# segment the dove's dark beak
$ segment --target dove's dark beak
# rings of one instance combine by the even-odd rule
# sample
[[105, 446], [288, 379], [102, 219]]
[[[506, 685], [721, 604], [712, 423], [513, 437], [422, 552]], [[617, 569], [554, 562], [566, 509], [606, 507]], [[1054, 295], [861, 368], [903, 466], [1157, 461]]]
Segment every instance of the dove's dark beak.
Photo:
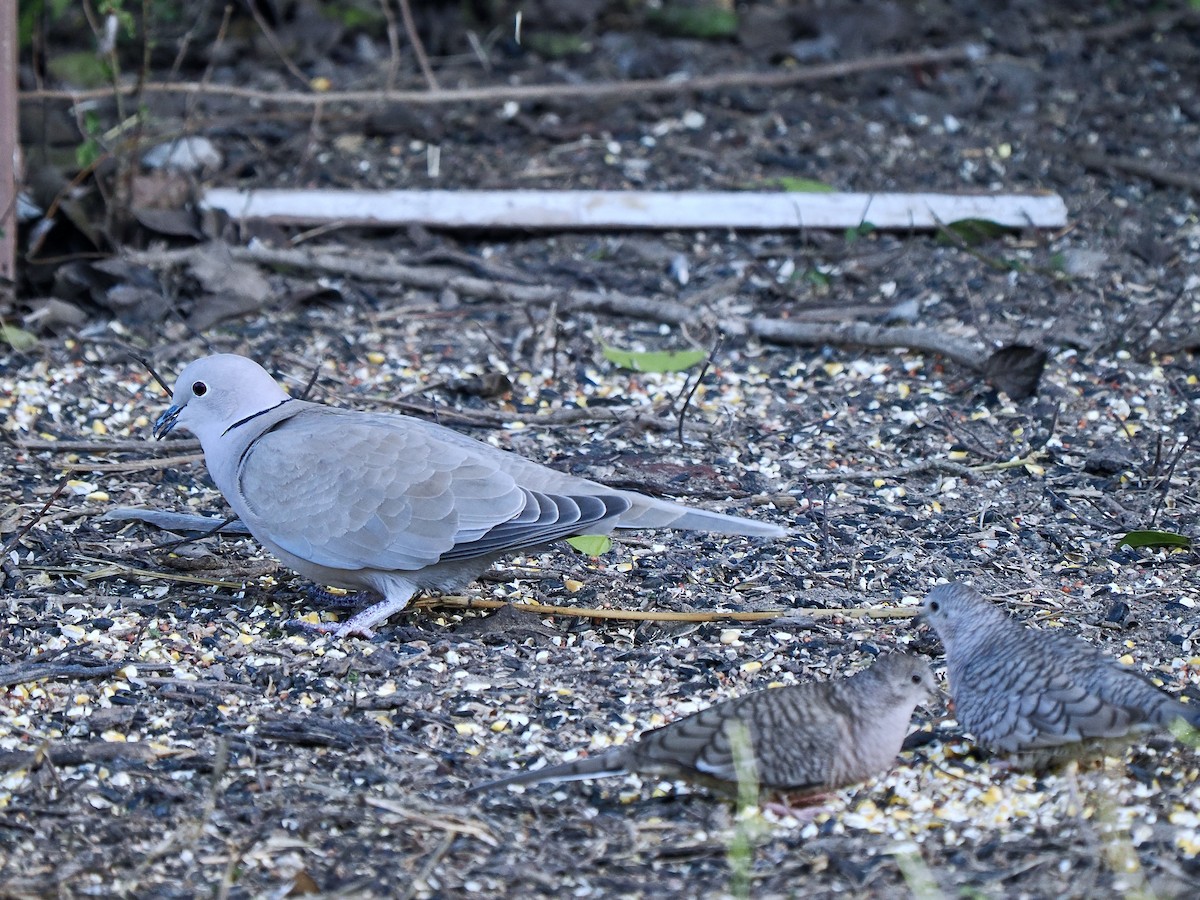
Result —
[[183, 407], [173, 405], [166, 410], [154, 423], [152, 434], [155, 438], [160, 440], [173, 430], [176, 424]]

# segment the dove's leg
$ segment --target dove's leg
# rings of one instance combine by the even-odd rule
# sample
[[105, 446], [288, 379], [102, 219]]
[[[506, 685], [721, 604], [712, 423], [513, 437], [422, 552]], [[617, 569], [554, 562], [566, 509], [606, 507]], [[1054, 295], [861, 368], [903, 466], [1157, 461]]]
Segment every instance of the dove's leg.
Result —
[[324, 588], [314, 584], [308, 584], [302, 589], [302, 593], [311, 601], [325, 608], [346, 609], [361, 609], [382, 599], [380, 594], [369, 591], [359, 591], [342, 594], [335, 594]]
[[318, 590], [337, 606], [361, 607], [366, 601], [372, 604], [351, 616], [345, 623], [311, 623], [295, 620], [286, 623], [293, 629], [318, 634], [333, 634], [340, 638], [355, 636], [366, 638], [373, 637], [372, 627], [405, 608], [417, 590], [417, 586], [406, 581], [399, 584], [389, 583], [386, 594], [370, 591], [362, 591], [350, 594], [343, 598]]
[[335, 634], [339, 638], [354, 636], [368, 638], [373, 636], [372, 627], [405, 608], [418, 589], [416, 585], [406, 582], [389, 584], [387, 592], [382, 599], [365, 609], [357, 613], [340, 626], [332, 624], [317, 626], [323, 632]]
[[831, 811], [828, 804], [831, 794], [823, 792], [814, 793], [810, 791], [789, 794], [785, 791], [778, 793], [778, 799], [763, 804], [763, 809], [768, 810], [782, 817], [790, 817], [801, 823], [809, 823], [822, 813]]

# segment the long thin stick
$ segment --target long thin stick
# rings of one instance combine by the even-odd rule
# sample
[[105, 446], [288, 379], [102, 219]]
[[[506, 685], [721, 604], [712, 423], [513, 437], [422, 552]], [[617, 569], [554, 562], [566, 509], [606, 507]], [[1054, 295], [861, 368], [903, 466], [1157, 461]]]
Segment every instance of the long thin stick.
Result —
[[431, 67], [422, 42], [418, 33], [408, 0], [398, 0], [406, 33], [424, 78], [430, 90], [435, 91], [440, 89], [439, 83]]
[[512, 605], [515, 610], [541, 615], [645, 621], [702, 622], [731, 621], [743, 622], [766, 621], [777, 619], [832, 618], [904, 619], [916, 617], [920, 611], [914, 608], [874, 607], [797, 608], [747, 612], [721, 610], [688, 612], [569, 607], [524, 602], [511, 604], [505, 601], [449, 596], [439, 596], [420, 600], [412, 605], [417, 608], [496, 609]]
[[[970, 45], [893, 55], [870, 57], [783, 71], [759, 72], [732, 72], [679, 80], [653, 79], [577, 84], [508, 85], [415, 91], [349, 91], [316, 93], [260, 90], [232, 85], [207, 85], [196, 83], [148, 83], [142, 87], [143, 94], [157, 93], [233, 97], [274, 105], [360, 104], [447, 105], [470, 101], [501, 102], [507, 100], [588, 99], [678, 94], [741, 87], [775, 88], [875, 71], [952, 63], [979, 58], [980, 48]], [[22, 93], [21, 100], [64, 99], [78, 103], [88, 100], [110, 100], [116, 88], [79, 91], [43, 89]], [[129, 94], [134, 87], [126, 86], [118, 89]]]
[[8, 554], [28, 533], [46, 513], [50, 507], [62, 494], [65, 490], [69, 481], [69, 477], [63, 477], [56, 488], [33, 518], [21, 528], [0, 549], [0, 560], [6, 558]]

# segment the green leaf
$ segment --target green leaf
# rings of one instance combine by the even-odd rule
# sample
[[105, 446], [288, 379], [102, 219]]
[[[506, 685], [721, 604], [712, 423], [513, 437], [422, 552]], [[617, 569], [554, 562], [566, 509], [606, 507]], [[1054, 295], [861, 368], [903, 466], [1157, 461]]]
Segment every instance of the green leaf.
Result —
[[0, 325], [0, 339], [7, 343], [16, 351], [25, 351], [33, 349], [38, 343], [36, 336], [29, 332], [7, 325]]
[[875, 226], [870, 221], [865, 221], [856, 227], [847, 229], [844, 236], [847, 244], [852, 244], [861, 238], [868, 236], [875, 230]]
[[781, 188], [786, 192], [811, 193], [832, 193], [837, 189], [825, 183], [815, 180], [789, 176], [778, 177], [767, 182]]
[[656, 351], [643, 352], [622, 350], [602, 343], [602, 352], [605, 358], [619, 367], [640, 372], [654, 373], [684, 371], [707, 360], [708, 353], [704, 350]]
[[[955, 236], [966, 246], [977, 246], [1001, 236], [1011, 229], [989, 220], [981, 219], [963, 219], [947, 224], [945, 229]], [[941, 243], [953, 243], [944, 235], [939, 235]]]
[[67, 82], [73, 86], [85, 88], [92, 88], [107, 85], [111, 80], [111, 70], [107, 62], [100, 59], [92, 51], [79, 51], [52, 55], [47, 58], [46, 67], [56, 79]]
[[1187, 744], [1195, 749], [1200, 749], [1200, 729], [1192, 726], [1182, 717], [1176, 717], [1170, 726], [1170, 730], [1177, 740]]
[[591, 48], [588, 42], [581, 36], [577, 34], [558, 32], [531, 32], [524, 35], [523, 42], [530, 49], [547, 59], [558, 60], [589, 52]]
[[581, 535], [567, 538], [567, 542], [580, 552], [591, 557], [597, 557], [609, 551], [612, 546], [612, 539], [605, 535]]
[[739, 20], [736, 11], [713, 5], [687, 6], [674, 5], [646, 11], [646, 20], [651, 26], [661, 33], [671, 36], [703, 39], [732, 38], [737, 36]]
[[1139, 530], [1126, 533], [1117, 543], [1117, 547], [1128, 546], [1132, 548], [1149, 547], [1171, 547], [1190, 548], [1192, 543], [1190, 538], [1178, 533], [1148, 530]]

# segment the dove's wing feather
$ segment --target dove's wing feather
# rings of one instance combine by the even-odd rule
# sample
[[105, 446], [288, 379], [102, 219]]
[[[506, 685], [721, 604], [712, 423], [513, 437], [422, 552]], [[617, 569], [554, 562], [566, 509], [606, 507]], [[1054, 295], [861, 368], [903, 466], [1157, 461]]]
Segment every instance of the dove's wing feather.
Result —
[[[953, 683], [956, 712], [964, 728], [990, 749], [1000, 752], [1014, 752], [1058, 747], [1088, 739], [1120, 736], [1128, 731], [1132, 717], [1131, 712], [1107, 703], [1068, 673], [1054, 672], [1034, 650], [1009, 656], [997, 653], [977, 656], [956, 667], [957, 675]], [[1010, 651], [1027, 644], [1027, 635], [1012, 634]]]
[[1125, 666], [1082, 639], [1062, 632], [1029, 628], [999, 611], [975, 590], [960, 583], [938, 586], [929, 593], [923, 613], [939, 632], [945, 646], [956, 715], [965, 730], [991, 751], [1014, 754], [1078, 747], [1079, 751], [1169, 724], [1178, 716], [1195, 721], [1200, 715], [1136, 671]]
[[[714, 706], [642, 736], [630, 750], [640, 770], [689, 771], [727, 782], [739, 781], [739, 752], [747, 752], [761, 786], [804, 791], [866, 777], [869, 772], [859, 774], [850, 758], [860, 751], [856, 743], [872, 744], [881, 736], [872, 732], [854, 733], [855, 710], [844, 699], [871, 706], [871, 698], [857, 685], [845, 691], [852, 679], [839, 680], [763, 690]], [[903, 725], [895, 742], [897, 749], [903, 737]]]
[[415, 570], [448, 559], [465, 559], [543, 543], [618, 514], [625, 505], [621, 499], [573, 498], [536, 494], [516, 484], [511, 476], [497, 469], [487, 454], [469, 454], [470, 447], [440, 440], [440, 432], [332, 410], [310, 407], [258, 437], [241, 459], [238, 487], [251, 524], [266, 523], [272, 541], [288, 552], [320, 565], [345, 569], [361, 568]]
[[620, 529], [646, 529], [669, 528], [751, 536], [782, 537], [788, 531], [777, 525], [692, 507], [630, 491], [617, 490], [597, 482], [556, 470], [511, 452], [505, 451], [440, 425], [411, 417], [371, 413], [355, 413], [362, 421], [373, 421], [383, 426], [394, 428], [399, 421], [426, 434], [430, 440], [467, 453], [469, 457], [508, 475], [519, 485], [534, 492], [577, 497], [583, 495], [624, 498], [627, 506], [613, 526]]
[[924, 659], [897, 653], [884, 655], [872, 666], [849, 677], [759, 691], [709, 707], [642, 735], [636, 741], [585, 760], [510, 777], [479, 789], [507, 784], [594, 777], [625, 771], [687, 778], [723, 788], [740, 783], [740, 752], [755, 764], [757, 787], [807, 792], [825, 790], [860, 781], [887, 769], [900, 749], [915, 706], [934, 685], [933, 675]]
[[459, 544], [441, 557], [444, 561], [493, 556], [509, 550], [533, 547], [561, 538], [576, 535], [588, 530], [608, 531], [611, 527], [611, 520], [629, 507], [628, 503], [619, 496], [589, 496], [575, 497], [537, 493], [522, 490], [526, 500], [525, 510], [515, 519], [495, 527], [473, 542]]

